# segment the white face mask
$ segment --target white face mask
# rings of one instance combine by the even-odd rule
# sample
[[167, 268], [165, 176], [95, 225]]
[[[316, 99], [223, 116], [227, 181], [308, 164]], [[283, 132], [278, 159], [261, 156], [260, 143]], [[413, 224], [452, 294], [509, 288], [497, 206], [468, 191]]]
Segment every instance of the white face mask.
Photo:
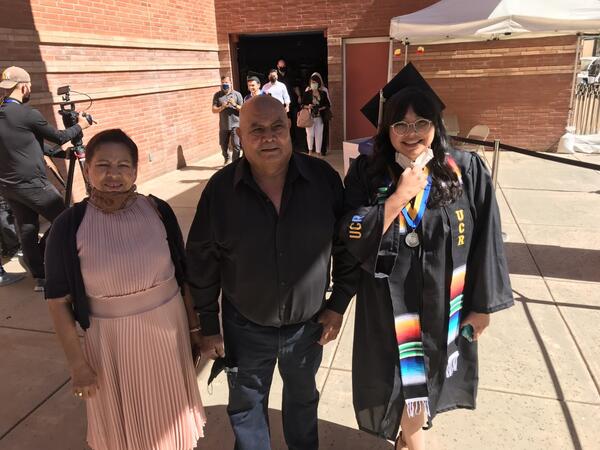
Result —
[[430, 161], [434, 158], [433, 149], [429, 148], [418, 156], [416, 160], [414, 161], [411, 160], [403, 154], [397, 151], [395, 155], [396, 162], [404, 169], [408, 167], [414, 167], [415, 165], [419, 165], [423, 167]]
[[317, 90], [319, 86], [318, 83], [311, 83], [310, 85], [311, 89], [316, 90]]

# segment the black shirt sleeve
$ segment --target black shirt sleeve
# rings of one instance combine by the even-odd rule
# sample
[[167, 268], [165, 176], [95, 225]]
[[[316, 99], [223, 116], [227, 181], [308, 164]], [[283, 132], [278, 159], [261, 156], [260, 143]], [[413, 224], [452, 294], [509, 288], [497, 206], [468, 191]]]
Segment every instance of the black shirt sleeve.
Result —
[[186, 249], [187, 257], [187, 280], [194, 303], [199, 315], [203, 336], [220, 334], [218, 297], [221, 289], [220, 268], [220, 259], [219, 250], [214, 237], [211, 218], [212, 186], [210, 180], [201, 196], [197, 209], [188, 237]]
[[327, 304], [327, 308], [341, 314], [345, 313], [349, 303], [356, 292], [360, 275], [359, 268], [356, 260], [350, 253], [340, 238], [338, 231], [340, 222], [342, 218], [344, 209], [344, 194], [342, 182], [338, 174], [334, 173], [332, 176], [332, 184], [335, 202], [334, 207], [337, 223], [333, 238], [332, 254], [333, 264], [332, 268], [333, 286], [333, 290], [330, 298]]
[[171, 256], [175, 269], [175, 275], [178, 283], [182, 291], [182, 295], [185, 293], [186, 273], [185, 248], [182, 233], [175, 213], [167, 202], [150, 194], [150, 200], [154, 202], [161, 218], [167, 234], [167, 239]]
[[52, 126], [47, 121], [39, 111], [35, 109], [30, 109], [27, 119], [29, 128], [38, 136], [50, 141], [61, 145], [73, 139], [82, 132], [82, 127], [78, 124], [64, 130], [59, 130]]

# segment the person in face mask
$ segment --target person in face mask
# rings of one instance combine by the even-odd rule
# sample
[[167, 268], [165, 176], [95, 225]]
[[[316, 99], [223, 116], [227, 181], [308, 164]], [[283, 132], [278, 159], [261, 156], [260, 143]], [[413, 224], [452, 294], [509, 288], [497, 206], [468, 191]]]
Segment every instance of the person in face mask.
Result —
[[278, 69], [272, 69], [269, 73], [269, 83], [266, 83], [263, 88], [263, 92], [277, 99], [284, 105], [286, 112], [289, 112], [290, 102], [291, 102], [288, 90], [285, 84], [279, 81], [278, 80]]
[[31, 96], [32, 84], [30, 76], [24, 69], [12, 66], [3, 71], [0, 87], [6, 91], [0, 107], [0, 184], [0, 194], [4, 197], [14, 214], [23, 251], [26, 268], [36, 280], [34, 290], [43, 291], [45, 277], [43, 259], [43, 247], [38, 239], [39, 225], [39, 214], [51, 222], [64, 210], [64, 202], [60, 195], [47, 178], [43, 154], [54, 155], [44, 148], [44, 139], [62, 145], [75, 138], [90, 125], [86, 119], [80, 119], [79, 123], [65, 130], [59, 130], [49, 124], [39, 111], [26, 105]]
[[231, 78], [225, 75], [221, 79], [221, 89], [213, 95], [212, 112], [219, 115], [219, 140], [225, 164], [229, 163], [229, 156], [228, 149], [231, 141], [232, 147], [232, 159], [235, 161], [240, 158], [241, 148], [239, 139], [236, 130], [239, 126], [239, 112], [243, 104], [243, 98], [240, 92], [234, 90], [231, 83]]
[[[324, 92], [327, 96], [330, 102], [330, 107], [328, 111], [322, 116], [323, 124], [323, 137], [321, 149], [321, 155], [325, 156], [327, 153], [329, 145], [329, 133], [330, 123], [332, 116], [331, 112], [332, 106], [331, 96], [329, 91], [323, 80], [321, 74], [317, 72], [313, 72], [311, 76], [317, 77], [320, 85], [320, 90]], [[305, 89], [310, 91], [310, 86]]]
[[297, 115], [299, 111], [301, 102], [301, 84], [293, 72], [289, 67], [284, 59], [279, 59], [277, 62], [277, 80], [286, 86], [290, 102], [288, 110], [288, 116], [291, 122], [290, 133], [294, 150], [304, 151], [304, 147], [302, 144], [305, 140], [303, 133], [299, 132], [297, 125]]
[[[194, 363], [200, 356], [200, 325], [189, 296], [184, 263], [185, 252], [180, 228], [173, 210], [165, 201], [151, 195], [141, 195], [136, 192], [139, 152], [135, 143], [121, 128], [101, 131], [89, 141], [84, 169], [92, 189], [89, 198], [72, 206], [56, 220], [49, 235], [46, 254], [48, 282], [45, 294], [50, 314], [70, 370], [72, 390], [75, 398], [85, 402], [87, 411], [87, 443], [93, 450], [124, 449], [168, 449], [191, 450], [196, 447], [206, 420], [196, 379]], [[78, 338], [77, 324], [85, 331], [83, 339]]]
[[277, 68], [278, 76], [285, 77], [287, 72], [287, 68], [285, 60], [281, 59], [277, 61]]
[[316, 156], [322, 156], [323, 130], [324, 118], [328, 117], [330, 106], [330, 102], [327, 93], [321, 89], [322, 85], [319, 77], [314, 75], [310, 79], [309, 87], [304, 93], [302, 101], [303, 108], [310, 110], [313, 118], [313, 127], [306, 127], [307, 142], [309, 154], [316, 154]]

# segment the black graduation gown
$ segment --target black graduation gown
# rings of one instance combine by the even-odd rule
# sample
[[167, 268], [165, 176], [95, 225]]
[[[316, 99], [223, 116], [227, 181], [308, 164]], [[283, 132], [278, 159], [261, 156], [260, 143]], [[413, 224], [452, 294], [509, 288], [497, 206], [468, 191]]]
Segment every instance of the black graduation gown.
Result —
[[[461, 208], [464, 212], [464, 246], [467, 271], [465, 282], [462, 319], [470, 312], [490, 313], [512, 306], [513, 300], [501, 234], [500, 216], [490, 175], [478, 155], [454, 150], [449, 153], [461, 169], [464, 193], [458, 201], [446, 207], [428, 208], [417, 231], [421, 239], [421, 246], [413, 250], [406, 245], [398, 219], [383, 235], [384, 204], [376, 204], [367, 171], [371, 159], [361, 155], [351, 167], [345, 180], [346, 213], [341, 230], [342, 238], [361, 266], [357, 294], [352, 376], [354, 408], [360, 429], [391, 440], [396, 439], [404, 403], [400, 380], [398, 346], [395, 334], [391, 296], [419, 292], [421, 324], [431, 419], [438, 413], [456, 408], [474, 409], [478, 378], [477, 344], [459, 336], [457, 343], [460, 354], [457, 371], [450, 379], [445, 376], [448, 355], [447, 344], [450, 281], [452, 274], [452, 247], [457, 227], [452, 224], [452, 215]], [[357, 236], [357, 219], [360, 230]]]

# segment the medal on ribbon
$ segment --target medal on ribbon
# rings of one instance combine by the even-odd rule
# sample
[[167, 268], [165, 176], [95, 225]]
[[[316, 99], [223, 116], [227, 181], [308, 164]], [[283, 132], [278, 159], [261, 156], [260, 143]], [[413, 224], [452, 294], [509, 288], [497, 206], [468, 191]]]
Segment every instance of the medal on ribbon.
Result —
[[420, 246], [420, 238], [416, 231], [416, 230], [422, 219], [426, 209], [428, 198], [430, 194], [431, 186], [432, 182], [430, 174], [427, 180], [427, 184], [423, 191], [420, 192], [415, 198], [414, 203], [409, 202], [401, 211], [407, 225], [411, 230], [405, 237], [405, 242], [408, 247], [414, 248]]

